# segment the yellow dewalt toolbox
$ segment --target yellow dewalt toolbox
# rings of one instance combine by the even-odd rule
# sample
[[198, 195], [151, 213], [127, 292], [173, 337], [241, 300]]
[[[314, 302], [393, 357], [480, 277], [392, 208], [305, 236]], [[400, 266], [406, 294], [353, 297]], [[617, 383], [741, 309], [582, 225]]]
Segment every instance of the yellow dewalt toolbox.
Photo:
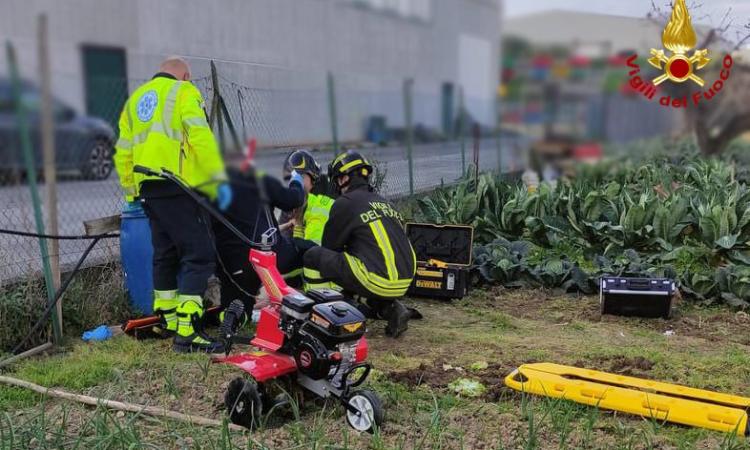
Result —
[[416, 297], [443, 299], [460, 299], [467, 295], [470, 289], [473, 237], [473, 230], [472, 226], [454, 225], [439, 225], [415, 223], [407, 223], [406, 232], [414, 248], [417, 260], [417, 268], [415, 277], [407, 294]]
[[745, 436], [748, 432], [748, 410], [750, 406], [750, 398], [720, 393], [660, 382], [549, 363], [524, 364], [506, 377], [505, 384], [514, 390], [526, 393], [567, 400], [604, 409], [638, 415], [644, 418], [675, 423]]

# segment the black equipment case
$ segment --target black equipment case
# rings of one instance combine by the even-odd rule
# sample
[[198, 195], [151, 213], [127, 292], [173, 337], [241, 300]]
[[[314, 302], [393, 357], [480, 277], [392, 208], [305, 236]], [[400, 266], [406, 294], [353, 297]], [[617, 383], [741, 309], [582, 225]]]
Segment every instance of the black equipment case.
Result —
[[417, 263], [416, 275], [408, 291], [409, 296], [442, 299], [460, 299], [468, 294], [470, 286], [470, 267], [472, 262], [473, 230], [472, 226], [454, 225], [438, 225], [414, 223], [407, 223], [406, 232], [416, 253]]
[[667, 319], [671, 317], [675, 291], [675, 282], [669, 279], [661, 278], [654, 279], [642, 278], [603, 277], [600, 282], [600, 294], [601, 314], [609, 315], [632, 316], [650, 318], [657, 318], [661, 317]]

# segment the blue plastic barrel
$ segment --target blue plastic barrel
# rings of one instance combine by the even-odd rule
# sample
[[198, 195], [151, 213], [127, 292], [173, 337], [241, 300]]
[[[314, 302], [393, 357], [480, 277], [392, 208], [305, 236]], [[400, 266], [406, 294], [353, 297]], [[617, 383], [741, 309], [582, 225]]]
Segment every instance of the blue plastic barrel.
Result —
[[130, 207], [126, 206], [121, 215], [120, 245], [122, 266], [125, 276], [126, 289], [131, 303], [134, 309], [148, 315], [152, 315], [153, 293], [153, 282], [152, 269], [153, 249], [151, 239], [151, 235], [148, 218], [140, 205]]

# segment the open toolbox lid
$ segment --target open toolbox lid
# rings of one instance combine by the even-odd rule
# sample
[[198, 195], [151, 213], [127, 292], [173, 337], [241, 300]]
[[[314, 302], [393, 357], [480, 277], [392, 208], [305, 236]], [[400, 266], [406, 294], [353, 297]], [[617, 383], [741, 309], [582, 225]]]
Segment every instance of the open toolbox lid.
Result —
[[407, 235], [412, 244], [418, 262], [426, 263], [432, 259], [456, 266], [470, 266], [472, 262], [473, 237], [474, 231], [473, 227], [464, 225], [440, 225], [417, 223], [408, 223], [405, 225]]

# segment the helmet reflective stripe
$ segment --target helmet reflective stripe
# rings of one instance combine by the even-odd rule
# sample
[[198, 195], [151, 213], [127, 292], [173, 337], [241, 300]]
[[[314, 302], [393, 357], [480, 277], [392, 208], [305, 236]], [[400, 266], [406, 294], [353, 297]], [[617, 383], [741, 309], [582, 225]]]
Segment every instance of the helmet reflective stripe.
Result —
[[368, 171], [372, 171], [372, 166], [363, 155], [353, 150], [349, 150], [344, 153], [336, 157], [333, 162], [329, 166], [329, 175], [334, 176], [342, 176], [361, 168], [367, 169]]
[[344, 173], [360, 164], [361, 166], [365, 162], [361, 159], [357, 159], [357, 160], [350, 162], [343, 166], [339, 169], [339, 172]]
[[336, 158], [334, 160], [332, 163], [332, 165], [334, 165], [341, 162], [341, 161], [350, 153], [346, 152], [340, 155]]

